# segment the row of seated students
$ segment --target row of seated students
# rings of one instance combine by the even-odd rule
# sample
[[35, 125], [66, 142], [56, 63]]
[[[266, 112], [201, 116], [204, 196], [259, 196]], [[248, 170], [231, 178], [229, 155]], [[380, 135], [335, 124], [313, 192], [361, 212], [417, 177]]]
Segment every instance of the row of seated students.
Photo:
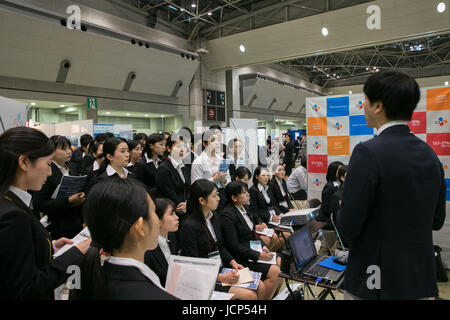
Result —
[[[12, 262], [7, 264], [3, 258], [1, 269], [7, 276], [2, 285], [4, 298], [50, 298], [53, 290], [67, 279], [64, 267], [75, 264], [81, 264], [80, 258], [86, 251], [88, 247], [84, 242], [53, 260], [53, 253], [71, 241], [67, 239], [73, 237], [86, 224], [91, 232], [93, 243], [87, 256], [101, 248], [115, 258], [108, 260], [110, 265], [102, 269], [107, 277], [108, 269], [113, 269], [124, 262], [119, 259], [125, 249], [132, 248], [147, 249], [143, 252], [156, 248], [157, 240], [153, 242], [148, 238], [139, 245], [129, 245], [140, 239], [142, 232], [146, 234], [152, 229], [138, 218], [149, 219], [144, 212], [153, 212], [154, 202], [150, 197], [147, 186], [139, 181], [139, 176], [128, 172], [129, 157], [128, 144], [122, 139], [111, 137], [93, 147], [92, 154], [96, 162], [101, 158], [98, 170], [90, 170], [90, 181], [87, 190], [63, 200], [51, 199], [59, 180], [65, 174], [72, 174], [73, 163], [69, 162], [71, 152], [70, 143], [64, 137], [56, 136], [49, 139], [39, 131], [28, 128], [18, 128], [5, 132], [0, 139], [0, 146], [9, 150], [16, 150], [16, 154], [0, 154], [0, 162], [12, 166], [5, 175], [1, 188], [0, 211], [0, 223], [8, 224], [0, 234], [0, 238], [11, 244], [11, 250], [0, 250], [0, 256], [7, 254]], [[254, 260], [272, 258], [272, 252], [282, 247], [282, 242], [255, 234], [267, 226], [264, 220], [267, 214], [261, 215], [252, 209], [259, 206], [247, 192], [247, 184], [251, 177], [250, 171], [244, 167], [238, 167], [235, 171], [234, 181], [242, 181], [224, 184], [201, 178], [189, 186], [189, 173], [178, 179], [175, 174], [180, 175], [178, 170], [188, 166], [173, 166], [172, 155], [175, 159], [177, 146], [183, 140], [167, 137], [169, 156], [158, 165], [155, 176], [154, 198], [165, 197], [181, 221], [181, 229], [172, 236], [179, 243], [182, 254], [202, 257], [217, 250], [224, 266], [238, 269], [248, 266], [263, 273], [263, 282], [256, 292], [247, 292], [233, 288], [236, 297], [267, 299], [272, 297], [278, 285], [279, 262], [275, 265], [258, 265]], [[2, 221], [2, 208], [6, 208], [33, 213], [30, 221], [14, 224], [10, 235], [8, 221]], [[235, 223], [236, 230], [230, 230], [229, 223], [220, 223], [238, 213], [242, 214], [234, 222], [245, 221], [248, 231]], [[262, 253], [251, 251], [247, 239], [260, 239], [265, 246]], [[23, 241], [15, 239], [24, 232], [15, 230], [28, 224], [37, 229]], [[50, 225], [46, 231], [35, 215], [37, 210], [49, 214]], [[185, 185], [172, 195], [164, 192], [162, 185], [181, 184]], [[237, 277], [233, 274], [218, 275], [218, 281], [235, 282]], [[252, 181], [264, 184], [266, 177], [259, 177], [268, 170], [261, 168]], [[39, 161], [39, 166], [21, 166], [21, 162], [15, 163], [23, 157], [32, 164]], [[224, 207], [218, 211], [220, 188], [225, 196]], [[164, 177], [164, 166], [172, 164], [171, 173]], [[269, 203], [279, 207], [269, 191]], [[19, 265], [25, 265], [26, 278], [21, 274]], [[166, 146], [161, 141], [158, 153], [163, 153]], [[205, 232], [198, 234], [191, 231], [202, 227]], [[20, 179], [24, 180], [18, 189], [14, 184]], [[153, 162], [143, 158], [141, 166]], [[42, 281], [47, 281], [45, 287], [37, 288]], [[154, 154], [156, 141], [152, 146], [150, 155]], [[140, 192], [145, 194], [144, 200], [139, 198]], [[96, 219], [106, 219], [108, 223], [100, 222]], [[20, 258], [13, 260], [20, 250]], [[32, 242], [40, 243], [36, 249]], [[236, 246], [236, 239], [243, 242]], [[144, 275], [152, 274], [144, 269]], [[110, 298], [118, 297], [110, 292]], [[150, 136], [144, 147], [148, 147]], [[170, 186], [169, 191], [178, 190]], [[29, 252], [31, 248], [40, 252]], [[143, 271], [140, 264], [137, 269]]]

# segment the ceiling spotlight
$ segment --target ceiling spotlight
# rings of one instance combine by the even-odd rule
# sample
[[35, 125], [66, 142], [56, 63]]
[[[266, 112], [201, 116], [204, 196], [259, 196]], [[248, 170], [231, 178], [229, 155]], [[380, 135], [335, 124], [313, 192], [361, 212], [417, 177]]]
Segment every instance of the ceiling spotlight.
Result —
[[162, 114], [161, 117], [162, 118], [164, 118], [166, 116]]
[[244, 45], [240, 45], [240, 47], [239, 48], [242, 53], [246, 51], [246, 49]]
[[65, 105], [63, 104], [61, 104], [60, 107], [65, 107]]
[[208, 16], [212, 16], [212, 12], [208, 12]]
[[328, 34], [328, 29], [324, 27], [323, 29], [322, 27], [322, 32], [323, 36], [327, 36]]
[[126, 113], [127, 116], [130, 116], [130, 113]]
[[110, 112], [106, 112], [106, 115], [110, 115]]
[[194, 3], [192, 3], [191, 6], [192, 8], [196, 8], [196, 4]]
[[447, 81], [443, 84], [446, 86], [450, 85], [449, 84], [449, 82]]
[[370, 68], [366, 67], [366, 71], [369, 71], [369, 69]]
[[440, 2], [437, 7], [438, 14], [439, 13], [443, 13], [446, 9], [446, 4], [444, 2]]
[[148, 117], [148, 114], [145, 114], [145, 117]]
[[352, 93], [352, 91], [349, 91], [350, 96]]
[[37, 104], [33, 102], [32, 101], [31, 106], [35, 106]]

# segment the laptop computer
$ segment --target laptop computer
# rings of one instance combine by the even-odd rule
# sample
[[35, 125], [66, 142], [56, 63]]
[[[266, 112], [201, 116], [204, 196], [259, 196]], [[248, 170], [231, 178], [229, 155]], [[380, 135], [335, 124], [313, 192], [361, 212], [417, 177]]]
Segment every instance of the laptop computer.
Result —
[[296, 268], [300, 274], [310, 276], [315, 278], [319, 277], [325, 280], [338, 281], [345, 271], [338, 271], [321, 266], [318, 266], [320, 262], [328, 258], [327, 256], [318, 256], [310, 230], [308, 225], [306, 225], [297, 232], [288, 238], [288, 242]]

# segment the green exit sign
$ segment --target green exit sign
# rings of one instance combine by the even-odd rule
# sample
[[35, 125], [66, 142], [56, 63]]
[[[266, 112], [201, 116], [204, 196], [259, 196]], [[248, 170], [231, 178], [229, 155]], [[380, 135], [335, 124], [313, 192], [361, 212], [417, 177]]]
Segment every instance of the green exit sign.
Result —
[[88, 97], [87, 99], [88, 109], [98, 109], [97, 98], [93, 97]]

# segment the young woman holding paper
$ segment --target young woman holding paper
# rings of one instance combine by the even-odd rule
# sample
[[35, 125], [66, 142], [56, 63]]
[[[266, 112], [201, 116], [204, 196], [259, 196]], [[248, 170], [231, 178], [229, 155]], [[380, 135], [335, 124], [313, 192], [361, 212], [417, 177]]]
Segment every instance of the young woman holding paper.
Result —
[[[82, 265], [81, 290], [75, 290], [71, 297], [75, 299], [145, 300], [171, 300], [176, 299], [164, 290], [157, 275], [143, 262], [146, 251], [155, 249], [158, 243], [159, 223], [155, 210], [155, 204], [141, 183], [133, 179], [109, 179], [92, 187], [83, 209], [88, 228], [92, 237], [93, 244], [86, 255]], [[105, 259], [100, 257], [100, 248], [110, 256]], [[102, 266], [100, 260], [104, 261]]]
[[[192, 184], [187, 205], [188, 216], [180, 227], [179, 234], [179, 238], [182, 255], [192, 257], [216, 259], [220, 259], [224, 267], [234, 268], [234, 272], [222, 273], [218, 275], [217, 281], [222, 283], [235, 284], [239, 282], [239, 276], [235, 273], [244, 267], [236, 261], [223, 245], [220, 225], [217, 217], [212, 211], [216, 210], [219, 202], [219, 198], [216, 186], [210, 181], [203, 179], [199, 179]], [[234, 294], [233, 299], [240, 299], [247, 300], [262, 299], [266, 296], [263, 282], [261, 281], [256, 291], [251, 290], [238, 287], [232, 287], [216, 285], [216, 291], [226, 292]]]
[[39, 191], [52, 173], [52, 160], [55, 146], [41, 131], [32, 128], [18, 127], [5, 131], [0, 137], [0, 244], [0, 300], [25, 299], [54, 299], [54, 290], [66, 281], [70, 274], [65, 272], [69, 266], [79, 264], [90, 243], [90, 239], [78, 244], [54, 260], [52, 255], [66, 244], [73, 244], [70, 240], [63, 238], [53, 241], [47, 231], [33, 214], [30, 208], [31, 196], [27, 191]]
[[68, 197], [57, 198], [55, 193], [62, 180], [63, 176], [77, 176], [77, 173], [70, 163], [71, 155], [72, 154], [70, 141], [65, 137], [56, 134], [49, 139], [53, 144], [55, 149], [51, 166], [52, 174], [47, 180], [40, 191], [34, 192], [33, 197], [33, 203], [34, 209], [47, 215], [50, 224], [47, 228], [53, 238], [57, 239], [63, 237], [72, 238], [78, 234], [82, 229], [83, 220], [81, 213], [81, 206], [85, 200], [85, 192], [79, 192]]
[[[280, 262], [278, 258], [277, 264], [272, 264], [258, 263], [257, 260], [268, 261], [273, 258], [274, 253], [271, 253], [264, 242], [258, 234], [255, 228], [255, 220], [248, 207], [249, 201], [249, 196], [247, 186], [244, 182], [232, 182], [225, 187], [225, 192], [227, 199], [227, 204], [220, 214], [219, 219], [225, 247], [236, 259], [238, 263], [250, 268], [252, 271], [261, 272], [262, 274], [261, 280], [264, 281], [265, 291], [265, 295], [264, 299], [271, 299], [275, 292], [279, 284]], [[260, 252], [251, 249], [251, 241], [261, 242], [262, 251]]]

